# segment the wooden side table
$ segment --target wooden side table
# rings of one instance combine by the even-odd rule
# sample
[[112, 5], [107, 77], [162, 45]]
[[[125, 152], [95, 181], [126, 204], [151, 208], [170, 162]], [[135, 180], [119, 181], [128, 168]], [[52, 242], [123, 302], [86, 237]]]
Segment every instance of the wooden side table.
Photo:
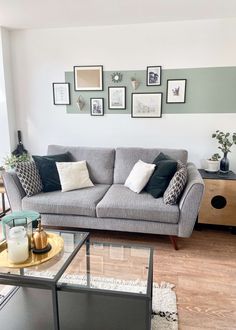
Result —
[[232, 226], [236, 226], [236, 174], [231, 171], [227, 174], [215, 173], [209, 173], [204, 170], [200, 169], [199, 171], [201, 175], [204, 180], [205, 186], [205, 190], [203, 198], [198, 217], [198, 223], [203, 224], [210, 224]]
[[2, 211], [0, 213], [0, 218], [4, 216], [5, 216], [6, 213], [11, 209], [7, 208], [9, 209], [6, 209], [5, 198], [5, 193], [6, 193], [3, 181], [1, 177], [0, 178], [0, 189], [1, 199]]

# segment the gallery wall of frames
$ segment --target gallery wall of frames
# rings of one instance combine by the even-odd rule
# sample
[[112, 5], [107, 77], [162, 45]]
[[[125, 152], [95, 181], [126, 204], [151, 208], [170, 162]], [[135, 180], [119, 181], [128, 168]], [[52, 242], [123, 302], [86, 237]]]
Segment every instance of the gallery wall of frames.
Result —
[[[183, 69], [163, 69], [161, 65], [153, 66], [147, 66], [144, 70], [116, 71], [106, 71], [102, 65], [78, 66], [74, 66], [73, 71], [65, 72], [65, 82], [53, 82], [52, 84], [54, 105], [66, 105], [66, 109], [67, 113], [76, 114], [89, 114], [92, 116], [102, 116], [108, 114], [128, 114], [133, 118], [161, 118], [164, 113], [195, 113], [208, 112], [213, 113], [222, 112], [223, 100], [230, 95], [234, 94], [231, 73], [227, 68], [205, 68]], [[235, 108], [232, 103], [232, 109], [228, 109], [228, 112], [234, 112]], [[218, 89], [215, 89], [216, 84]]]

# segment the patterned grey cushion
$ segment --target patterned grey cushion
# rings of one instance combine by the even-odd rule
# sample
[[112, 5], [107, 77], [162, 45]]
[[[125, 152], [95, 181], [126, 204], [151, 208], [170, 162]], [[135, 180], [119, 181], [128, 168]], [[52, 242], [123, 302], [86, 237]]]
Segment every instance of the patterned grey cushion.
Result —
[[171, 180], [164, 194], [163, 199], [165, 204], [170, 204], [172, 205], [177, 204], [187, 182], [187, 168], [181, 161], [177, 161], [177, 170], [175, 174]]
[[37, 168], [35, 162], [31, 161], [27, 161], [29, 162], [24, 162], [18, 163], [15, 169], [17, 175], [20, 181], [22, 186], [24, 189], [27, 196], [29, 197], [38, 193], [42, 191], [42, 184], [40, 176]]

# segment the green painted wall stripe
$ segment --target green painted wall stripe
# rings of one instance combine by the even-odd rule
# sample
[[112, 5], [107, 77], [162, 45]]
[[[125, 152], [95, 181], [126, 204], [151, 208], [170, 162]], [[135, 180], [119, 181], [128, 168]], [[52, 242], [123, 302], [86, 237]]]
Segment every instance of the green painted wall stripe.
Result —
[[[146, 86], [146, 70], [130, 71], [120, 71], [123, 75], [122, 83], [113, 83], [111, 79], [111, 75], [114, 71], [103, 71], [104, 83], [104, 91], [96, 92], [79, 92], [74, 90], [73, 72], [65, 72], [65, 81], [70, 83], [71, 93], [71, 105], [67, 106], [67, 113], [86, 114], [90, 113], [90, 98], [103, 97], [105, 102], [105, 114], [131, 114], [131, 93], [134, 92], [163, 92], [162, 114], [181, 113], [189, 114], [198, 113], [236, 113], [236, 67], [216, 67], [214, 68], [174, 69], [162, 70], [162, 85], [153, 87]], [[186, 103], [182, 104], [166, 104], [166, 93], [167, 79], [187, 79]], [[127, 110], [108, 110], [108, 86], [127, 86], [126, 102]], [[79, 95], [82, 95], [86, 103], [83, 111], [79, 111], [76, 105], [76, 101]], [[135, 91], [133, 91], [131, 84], [131, 77], [136, 77], [140, 82], [139, 88]]]

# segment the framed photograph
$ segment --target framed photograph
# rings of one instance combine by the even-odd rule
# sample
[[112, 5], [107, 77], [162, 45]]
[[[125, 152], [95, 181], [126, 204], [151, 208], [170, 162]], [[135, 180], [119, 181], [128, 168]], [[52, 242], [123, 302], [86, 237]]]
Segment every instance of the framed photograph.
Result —
[[167, 80], [167, 95], [166, 102], [169, 103], [185, 103], [186, 99], [186, 89], [187, 79], [181, 79], [173, 80], [175, 79], [171, 79]]
[[151, 93], [132, 93], [131, 106], [131, 117], [136, 118], [160, 118], [162, 114], [162, 93], [160, 92], [156, 93], [155, 92]]
[[92, 116], [103, 116], [104, 114], [104, 99], [102, 98], [90, 98], [90, 112]]
[[146, 85], [149, 86], [157, 86], [161, 85], [161, 66], [149, 66], [147, 67], [146, 78]]
[[74, 66], [74, 87], [75, 91], [102, 91], [103, 89], [103, 66], [99, 65], [101, 66]]
[[108, 108], [111, 109], [126, 109], [126, 87], [122, 86], [118, 86], [120, 87], [108, 87]]
[[69, 105], [70, 103], [70, 87], [69, 83], [54, 83], [52, 84], [53, 88], [53, 101], [54, 105]]

